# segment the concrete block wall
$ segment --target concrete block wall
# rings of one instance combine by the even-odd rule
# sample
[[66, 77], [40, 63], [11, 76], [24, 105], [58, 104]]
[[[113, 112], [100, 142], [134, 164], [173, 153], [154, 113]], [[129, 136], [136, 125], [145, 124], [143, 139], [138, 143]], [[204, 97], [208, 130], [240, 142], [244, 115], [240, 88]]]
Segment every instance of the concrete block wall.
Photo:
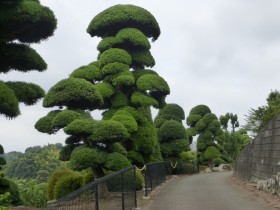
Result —
[[245, 146], [240, 155], [238, 159], [236, 160], [234, 170], [235, 168], [234, 174], [239, 177], [245, 180], [265, 180], [271, 178], [279, 172], [280, 172], [280, 115], [279, 115], [272, 120], [271, 120], [263, 130], [257, 135], [252, 142]]

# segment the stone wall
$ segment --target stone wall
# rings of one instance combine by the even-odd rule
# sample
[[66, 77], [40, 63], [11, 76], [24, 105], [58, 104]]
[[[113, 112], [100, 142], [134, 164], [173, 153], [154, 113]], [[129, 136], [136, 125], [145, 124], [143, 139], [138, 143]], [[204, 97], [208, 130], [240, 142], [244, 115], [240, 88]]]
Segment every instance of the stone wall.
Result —
[[280, 115], [271, 120], [263, 130], [257, 135], [252, 142], [245, 146], [240, 155], [238, 159], [236, 160], [234, 168], [234, 175], [238, 176], [244, 180], [265, 180], [271, 178], [279, 172], [280, 172]]

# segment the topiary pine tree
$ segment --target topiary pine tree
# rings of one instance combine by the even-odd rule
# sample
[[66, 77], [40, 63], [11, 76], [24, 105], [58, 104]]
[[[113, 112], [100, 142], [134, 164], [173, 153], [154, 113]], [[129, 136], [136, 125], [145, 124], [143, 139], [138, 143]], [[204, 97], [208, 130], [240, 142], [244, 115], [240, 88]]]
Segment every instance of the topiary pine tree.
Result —
[[[48, 8], [40, 5], [39, 1], [31, 0], [4, 0], [0, 2], [0, 73], [7, 73], [12, 70], [16, 70], [22, 72], [27, 72], [32, 70], [43, 71], [47, 68], [47, 64], [45, 62], [37, 52], [29, 46], [29, 44], [38, 43], [42, 40], [46, 39], [52, 35], [56, 27], [56, 20], [52, 11]], [[44, 96], [44, 90], [37, 85], [32, 83], [20, 82], [5, 82], [0, 80], [0, 114], [12, 119], [20, 114], [19, 105], [20, 101], [26, 105], [34, 105], [38, 100]]]
[[187, 138], [185, 129], [181, 121], [185, 119], [185, 114], [183, 109], [179, 105], [175, 104], [168, 104], [162, 108], [159, 112], [155, 119], [155, 124], [158, 129], [158, 135], [160, 143], [161, 151], [164, 160], [168, 160], [175, 161], [180, 160], [181, 155], [186, 152], [190, 150], [189, 144], [189, 139]]
[[[150, 43], [148, 38], [157, 39], [161, 33], [157, 22], [151, 13], [144, 9], [133, 5], [115, 5], [105, 10], [94, 17], [86, 30], [92, 37], [97, 36], [102, 38], [97, 47], [99, 53], [98, 60], [74, 70], [67, 79], [61, 81], [51, 88], [45, 97], [43, 103], [43, 107], [52, 107], [59, 106], [58, 110], [51, 111], [48, 115], [40, 119], [34, 127], [41, 132], [52, 134], [62, 128], [69, 136], [66, 140], [66, 145], [61, 154], [62, 160], [70, 160], [70, 165], [75, 169], [92, 168], [96, 178], [104, 175], [104, 169], [115, 171], [133, 164], [142, 165], [147, 162], [162, 160], [156, 129], [152, 120], [150, 107], [162, 108], [165, 104], [165, 98], [170, 92], [168, 85], [165, 80], [154, 71], [145, 68], [154, 66], [155, 62], [150, 52]], [[103, 110], [103, 119], [98, 121], [92, 119], [89, 112], [96, 109]]]
[[[48, 8], [40, 5], [39, 1], [33, 0], [2, 0], [0, 3], [0, 73], [7, 73], [13, 70], [23, 72], [27, 72], [32, 70], [43, 71], [47, 68], [47, 64], [45, 62], [37, 52], [29, 46], [29, 44], [38, 43], [42, 40], [46, 39], [52, 35], [56, 27], [56, 20], [52, 11]], [[34, 83], [4, 81], [0, 80], [0, 114], [8, 118], [14, 118], [20, 114], [19, 103], [23, 103], [26, 105], [34, 105], [38, 100], [44, 96], [44, 90]], [[19, 203], [19, 193], [16, 185], [10, 180], [4, 178], [0, 178], [0, 194], [7, 192], [11, 193], [10, 198], [13, 204]], [[0, 156], [0, 165], [3, 165], [5, 160]], [[0, 144], [0, 154], [4, 153], [1, 145]]]
[[224, 160], [227, 160], [227, 154], [223, 146], [224, 137], [220, 122], [219, 121], [215, 114], [211, 113], [211, 111], [209, 107], [205, 105], [199, 105], [192, 108], [187, 119], [187, 124], [191, 127], [187, 129], [187, 133], [194, 136], [197, 134], [199, 135], [197, 141], [197, 149], [198, 159], [200, 163], [208, 163], [212, 169], [213, 162], [224, 162]]

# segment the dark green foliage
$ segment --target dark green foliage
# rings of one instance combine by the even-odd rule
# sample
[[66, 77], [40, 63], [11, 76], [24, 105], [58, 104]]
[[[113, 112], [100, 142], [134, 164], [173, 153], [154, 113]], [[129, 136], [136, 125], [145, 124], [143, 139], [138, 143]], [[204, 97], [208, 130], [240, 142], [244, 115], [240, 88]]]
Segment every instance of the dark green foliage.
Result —
[[113, 152], [108, 155], [106, 162], [104, 166], [106, 169], [114, 171], [117, 171], [127, 167], [131, 166], [131, 164], [125, 156], [117, 152]]
[[200, 121], [199, 119], [195, 125], [195, 128], [198, 133], [202, 132], [203, 131], [204, 131], [207, 126], [204, 120], [202, 119], [200, 119]]
[[122, 112], [116, 112], [111, 119], [119, 122], [123, 124], [129, 133], [137, 131], [138, 127], [136, 120], [132, 117], [134, 116], [124, 115], [119, 113], [123, 113], [124, 111]]
[[186, 151], [188, 152], [184, 151], [180, 153], [180, 158], [182, 161], [186, 161], [193, 160], [195, 159], [194, 154], [190, 151]]
[[100, 68], [102, 68], [106, 65], [110, 63], [114, 63], [117, 62], [122, 63], [128, 65], [130, 65], [132, 62], [131, 57], [128, 52], [122, 49], [114, 48], [110, 48], [110, 49], [103, 52], [100, 56], [99, 60]]
[[87, 81], [83, 79], [73, 78], [68, 78], [70, 79], [65, 79], [59, 82], [54, 86], [50, 89], [44, 98], [43, 105], [44, 107], [61, 106], [66, 106], [72, 109], [87, 109], [91, 110], [95, 109], [99, 107], [103, 104], [103, 100], [101, 95], [94, 86], [94, 85]]
[[[18, 186], [11, 180], [4, 178], [0, 178], [0, 194], [3, 194], [7, 192], [10, 193], [9, 199], [11, 204], [12, 204], [16, 205], [20, 203], [20, 196]], [[1, 184], [1, 182], [4, 182], [5, 180], [6, 184]]]
[[80, 113], [84, 111], [76, 110], [70, 110], [66, 109], [56, 114], [52, 121], [52, 127], [54, 130], [58, 130], [65, 127], [70, 123], [75, 120], [78, 119], [88, 118], [89, 117], [85, 114], [87, 113]]
[[56, 26], [56, 20], [54, 16], [52, 11], [47, 7], [41, 6], [39, 2], [26, 0], [23, 0], [16, 4], [9, 4], [10, 2], [1, 3], [0, 12], [0, 22], [1, 28], [0, 39], [7, 41], [19, 40], [20, 42], [31, 43], [36, 43], [53, 35], [53, 31], [55, 30]]
[[200, 115], [201, 117], [208, 113], [211, 113], [211, 111], [208, 106], [204, 105], [198, 105], [193, 108], [191, 110], [189, 114], [190, 115]]
[[213, 163], [215, 167], [217, 167], [222, 164], [226, 163], [223, 159], [219, 158], [215, 158], [214, 160], [213, 158]]
[[151, 46], [147, 38], [140, 30], [133, 28], [124, 28], [119, 31], [116, 36], [117, 39], [121, 40], [121, 44], [122, 42], [124, 46], [125, 47], [129, 46], [129, 48], [133, 48], [138, 50], [140, 49], [147, 50], [151, 48]]
[[112, 96], [114, 94], [114, 90], [112, 86], [108, 83], [104, 82], [100, 83], [99, 83], [95, 85], [95, 87], [101, 94], [103, 98], [107, 98]]
[[111, 48], [121, 48], [130, 51], [135, 49], [135, 50], [139, 49], [143, 50], [147, 50], [151, 48], [150, 44], [146, 36], [140, 31], [134, 28], [124, 28], [117, 33], [115, 37], [107, 37], [100, 41], [100, 42], [97, 48], [101, 53]]
[[131, 67], [136, 69], [143, 69], [145, 67], [153, 67], [155, 65], [155, 61], [150, 51], [148, 50], [145, 50], [141, 51], [135, 51], [131, 52], [131, 54], [132, 62]]
[[221, 127], [221, 125], [217, 118], [215, 114], [211, 113], [210, 108], [205, 105], [199, 105], [191, 109], [189, 116], [187, 118], [187, 124], [191, 127], [186, 130], [188, 137], [192, 139], [192, 136], [199, 135], [197, 139], [197, 154], [199, 162], [205, 164], [206, 161], [212, 169], [212, 163], [214, 158], [220, 158], [221, 154], [225, 154], [222, 146], [223, 142]]
[[32, 105], [36, 103], [39, 99], [43, 97], [45, 93], [44, 90], [37, 85], [36, 84], [21, 82], [6, 82], [5, 84], [14, 91], [15, 94], [19, 102], [23, 102], [26, 105]]
[[144, 69], [138, 69], [132, 72], [134, 76], [136, 81], [142, 76], [148, 74], [158, 75], [157, 72], [153, 71], [154, 70]]
[[83, 186], [84, 186], [94, 181], [95, 180], [93, 171], [91, 170], [87, 170], [83, 176], [82, 185]]
[[181, 158], [180, 154], [183, 152], [186, 152], [190, 150], [189, 143], [190, 143], [188, 137], [187, 137], [185, 128], [182, 123], [182, 119], [185, 116], [184, 111], [179, 105], [175, 104], [168, 104], [162, 108], [159, 112], [155, 119], [155, 124], [158, 129], [158, 133], [159, 141], [161, 142], [160, 146], [162, 155], [165, 160], [170, 160], [175, 161]]
[[102, 165], [105, 161], [105, 155], [96, 149], [85, 147], [76, 147], [71, 154], [70, 163], [71, 168], [75, 170], [81, 170], [89, 168], [95, 168], [99, 165]]
[[29, 45], [14, 43], [11, 43], [7, 44], [0, 44], [1, 48], [0, 55], [0, 61], [1, 65], [0, 68], [0, 72], [6, 73], [10, 71], [11, 70], [16, 70], [20, 71], [25, 72], [32, 70], [42, 71], [46, 70], [47, 66], [45, 62], [37, 52], [33, 49], [28, 46]]
[[115, 35], [119, 31], [124, 28], [134, 28], [138, 29], [144, 33], [148, 37], [153, 37], [154, 41], [159, 37], [160, 33], [160, 29], [156, 20], [151, 13], [144, 9], [133, 5], [115, 5], [103, 11], [93, 18], [90, 24], [87, 29], [87, 32], [92, 36], [96, 36], [103, 37]]
[[201, 116], [199, 115], [191, 114], [193, 115], [189, 115], [186, 120], [187, 124], [188, 125], [192, 127], [194, 127], [197, 122], [201, 119]]
[[[48, 67], [39, 54], [28, 45], [31, 43], [38, 43], [52, 35], [56, 27], [56, 20], [52, 11], [48, 8], [41, 5], [39, 1], [21, 0], [12, 0], [8, 1], [0, 1], [0, 24], [1, 28], [0, 35], [0, 73], [6, 73], [12, 70], [17, 70], [23, 72], [27, 72], [31, 70], [43, 71]], [[32, 105], [44, 96], [44, 92], [38, 85], [19, 82], [11, 82], [4, 84], [4, 82], [0, 81], [0, 113], [9, 118], [15, 118], [20, 114], [19, 107], [19, 103], [22, 102], [28, 105]]]
[[185, 114], [183, 108], [176, 104], [168, 104], [168, 105], [164, 107], [159, 111], [158, 115], [159, 115], [163, 117], [168, 119], [172, 119], [177, 120], [179, 117], [180, 121], [184, 119], [185, 119]]
[[197, 134], [196, 130], [194, 129], [196, 128], [190, 128], [192, 127], [186, 129], [186, 135], [187, 137], [196, 136]]
[[142, 154], [133, 150], [131, 151], [129, 151], [127, 155], [128, 159], [133, 163], [139, 165], [144, 165], [145, 161], [142, 155], [140, 155]]
[[[118, 108], [123, 107], [128, 105], [129, 101], [127, 97], [124, 93], [117, 91], [119, 92], [117, 92], [111, 97], [110, 101], [112, 105], [112, 108]], [[104, 117], [103, 119], [105, 119]]]
[[45, 207], [47, 203], [47, 183], [39, 183], [41, 184], [36, 183], [36, 180], [32, 179], [16, 179], [15, 182], [19, 188], [20, 196], [22, 200], [22, 203], [26, 206], [36, 207], [39, 208]]
[[115, 86], [122, 86], [120, 85], [126, 86], [130, 86], [134, 84], [135, 82], [135, 80], [132, 74], [130, 73], [132, 72], [128, 72], [125, 74], [121, 74], [116, 77], [112, 80], [112, 84]]
[[221, 155], [219, 151], [216, 147], [212, 146], [211, 146], [207, 147], [207, 148], [204, 153], [204, 156], [206, 160], [211, 160], [217, 158], [219, 158]]
[[0, 81], [0, 102], [1, 100], [0, 107], [0, 114], [3, 114], [4, 116], [12, 118], [17, 116], [20, 114], [19, 107], [19, 102], [16, 96], [14, 91], [7, 86], [4, 82]]
[[156, 75], [151, 74], [147, 74], [142, 76], [137, 80], [137, 83], [136, 83], [139, 90], [144, 91], [151, 91], [151, 92], [155, 91], [159, 91], [163, 93], [169, 94], [170, 92], [169, 87], [165, 80], [161, 77]]
[[56, 115], [60, 112], [62, 111], [58, 110], [54, 110], [56, 111], [52, 111], [47, 114], [47, 116], [41, 118], [36, 122], [35, 127], [37, 130], [43, 133], [45, 133], [52, 134], [56, 132], [56, 131], [52, 126], [52, 122]]
[[180, 139], [185, 139], [186, 137], [185, 129], [181, 122], [179, 122], [175, 120], [167, 120], [169, 121], [165, 121], [161, 127], [160, 126], [158, 133], [160, 142], [169, 142], [173, 140]]
[[58, 180], [54, 188], [54, 197], [56, 200], [71, 193], [72, 192], [82, 187], [83, 177], [78, 173], [72, 172], [74, 173], [68, 174], [70, 175], [63, 176]]
[[[70, 160], [71, 167], [78, 170], [90, 167], [94, 172], [96, 178], [103, 176], [106, 170], [116, 170], [131, 165], [130, 161], [134, 164], [143, 164], [152, 161], [162, 161], [160, 147], [155, 126], [152, 119], [151, 106], [158, 108], [166, 105], [165, 98], [170, 92], [168, 85], [165, 80], [152, 70], [145, 70], [143, 66], [153, 66], [155, 62], [150, 50], [151, 46], [148, 37], [157, 38], [160, 31], [157, 23], [153, 16], [144, 9], [131, 5], [117, 5], [106, 10], [95, 17], [88, 28], [88, 32], [93, 36], [99, 36], [103, 37], [98, 46], [99, 53], [98, 61], [77, 69], [71, 74], [69, 78], [60, 82], [50, 89], [44, 99], [43, 106], [48, 107], [59, 106], [59, 109], [75, 111], [74, 109], [95, 110], [103, 110], [103, 119], [95, 122], [89, 117], [82, 118], [68, 114], [67, 119], [61, 120], [56, 129], [63, 127], [65, 132], [70, 135], [66, 140], [66, 145], [62, 151], [60, 158], [64, 160]], [[174, 150], [179, 151], [188, 144], [188, 140], [186, 144], [175, 145]], [[53, 124], [50, 128], [39, 130], [46, 130], [51, 134], [55, 128]], [[180, 121], [181, 116], [177, 116], [176, 120]], [[181, 133], [185, 137], [185, 130]], [[53, 123], [54, 119], [49, 119]]]
[[89, 138], [90, 141], [97, 142], [102, 142], [106, 143], [106, 142], [110, 143], [111, 142], [122, 141], [128, 138], [129, 134], [128, 134], [127, 130], [122, 123], [112, 120], [101, 120], [103, 121], [98, 121], [94, 124], [92, 133], [90, 137]]
[[70, 74], [70, 77], [84, 79], [91, 82], [99, 81], [103, 76], [101, 69], [96, 66], [95, 64], [91, 63], [91, 64], [84, 66], [82, 66], [75, 70]]
[[[68, 126], [64, 128], [64, 132], [69, 135], [84, 136], [89, 136], [92, 132], [94, 125], [96, 122], [95, 120], [91, 119], [77, 119], [66, 125]], [[69, 143], [71, 142], [67, 142], [65, 143]]]
[[125, 148], [119, 143], [115, 143], [109, 146], [109, 150], [110, 152], [114, 152], [124, 155], [122, 156], [127, 156], [127, 152]]
[[0, 143], [0, 155], [3, 154], [4, 154], [4, 149], [2, 145]]
[[158, 102], [152, 97], [145, 93], [139, 91], [135, 91], [132, 95], [131, 98], [131, 102], [135, 104], [137, 106], [157, 106], [158, 104]]
[[65, 176], [69, 175], [73, 173], [74, 172], [68, 169], [61, 169], [59, 170], [55, 170], [57, 171], [53, 172], [49, 179], [48, 184], [48, 200], [53, 200], [55, 198], [54, 193], [54, 189], [58, 181], [64, 176]]
[[123, 63], [117, 62], [112, 62], [114, 63], [110, 63], [106, 65], [102, 68], [102, 72], [104, 75], [108, 75], [113, 74], [113, 75], [124, 72], [128, 72], [129, 70], [129, 65]]

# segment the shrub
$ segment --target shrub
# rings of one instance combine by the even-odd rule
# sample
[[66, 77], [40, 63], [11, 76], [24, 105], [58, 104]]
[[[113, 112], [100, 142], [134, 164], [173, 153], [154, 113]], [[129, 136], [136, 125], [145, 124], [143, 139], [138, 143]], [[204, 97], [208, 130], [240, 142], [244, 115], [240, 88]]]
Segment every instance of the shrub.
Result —
[[180, 159], [184, 161], [191, 160], [195, 159], [195, 158], [191, 151], [186, 151], [188, 152], [184, 151], [180, 153]]
[[87, 170], [89, 171], [85, 171], [87, 172], [83, 175], [82, 186], [84, 186], [88, 184], [93, 181], [94, 181], [94, 174], [92, 170]]
[[0, 190], [0, 194], [3, 194], [7, 192], [10, 193], [9, 199], [10, 203], [15, 205], [20, 203], [21, 202], [19, 190], [17, 185], [11, 180], [5, 178], [1, 178], [1, 180], [6, 180], [8, 182], [8, 186], [6, 187], [1, 187]]
[[221, 155], [218, 149], [214, 146], [211, 146], [207, 147], [207, 148], [204, 153], [204, 156], [206, 160], [211, 160], [217, 158], [219, 158]]
[[53, 200], [54, 198], [54, 188], [57, 182], [58, 181], [62, 178], [61, 177], [65, 176], [69, 174], [73, 173], [73, 171], [68, 169], [59, 169], [61, 170], [56, 170], [50, 177], [48, 183], [48, 187], [47, 192], [48, 196], [48, 200]]
[[73, 172], [73, 173], [63, 176], [58, 180], [54, 188], [54, 198], [57, 199], [58, 199], [69, 194], [74, 191], [82, 187], [83, 177], [78, 173]]

